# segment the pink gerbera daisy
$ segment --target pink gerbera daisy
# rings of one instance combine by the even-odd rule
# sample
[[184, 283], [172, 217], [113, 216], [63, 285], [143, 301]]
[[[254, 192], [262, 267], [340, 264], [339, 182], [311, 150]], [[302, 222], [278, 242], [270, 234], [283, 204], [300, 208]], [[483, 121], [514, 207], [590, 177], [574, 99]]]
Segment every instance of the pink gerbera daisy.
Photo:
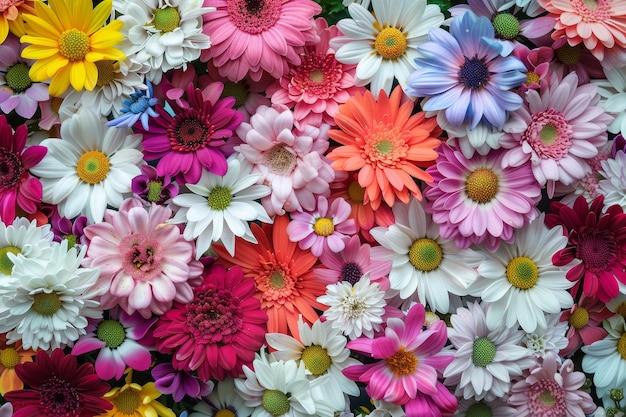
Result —
[[30, 174], [29, 169], [35, 166], [43, 159], [47, 152], [47, 148], [43, 146], [31, 146], [25, 149], [28, 132], [27, 126], [21, 125], [14, 132], [4, 115], [0, 115], [0, 220], [7, 224], [11, 224], [15, 218], [17, 207], [30, 214], [35, 213], [42, 198], [42, 186], [39, 180]]
[[193, 291], [194, 299], [186, 304], [176, 302], [171, 310], [161, 316], [154, 334], [157, 339], [157, 347], [161, 353], [173, 353], [173, 365], [175, 369], [188, 370], [196, 370], [201, 380], [206, 382], [210, 379], [224, 380], [227, 375], [238, 377], [242, 373], [242, 366], [251, 366], [255, 354], [264, 344], [268, 316], [261, 308], [261, 303], [255, 296], [255, 280], [244, 278], [242, 269], [236, 265], [228, 270], [222, 265], [214, 264], [207, 272], [203, 283]]
[[101, 298], [102, 308], [107, 309], [119, 304], [126, 313], [133, 314], [136, 310], [147, 319], [153, 314], [163, 314], [171, 308], [173, 302], [189, 302], [193, 299], [192, 288], [200, 278], [203, 267], [201, 263], [195, 260], [195, 244], [184, 239], [178, 226], [166, 223], [173, 213], [169, 208], [153, 204], [149, 210], [145, 208], [142, 201], [138, 199], [129, 199], [124, 202], [119, 210], [106, 210], [104, 217], [104, 221], [84, 228], [84, 233], [90, 241], [84, 263], [88, 266], [101, 268], [97, 285], [105, 291]]
[[432, 214], [433, 221], [440, 225], [440, 236], [445, 239], [454, 238], [459, 247], [466, 248], [472, 244], [484, 242], [490, 250], [495, 250], [502, 240], [509, 243], [514, 239], [514, 230], [524, 227], [537, 216], [538, 211], [535, 207], [541, 197], [541, 190], [528, 165], [502, 168], [503, 150], [493, 150], [485, 155], [476, 154], [469, 160], [462, 153], [446, 144], [442, 144], [436, 164], [428, 168], [426, 172], [433, 176], [433, 182], [429, 183], [424, 192], [427, 203], [425, 209]]
[[503, 130], [507, 133], [500, 137], [499, 141], [502, 147], [508, 150], [503, 159], [503, 167], [518, 166], [529, 164], [535, 177], [539, 184], [548, 186], [548, 195], [553, 197], [556, 181], [568, 185], [583, 177], [589, 169], [588, 159], [595, 157], [607, 141], [607, 129], [613, 118], [598, 105], [600, 99], [595, 85], [589, 84], [577, 87], [579, 77], [574, 73], [570, 73], [561, 81], [554, 73], [549, 82], [545, 79], [541, 84], [540, 91], [531, 90], [526, 93], [523, 106], [512, 113]]
[[[159, 116], [152, 121], [149, 130], [144, 129], [141, 123], [136, 123], [135, 130], [143, 135], [143, 152], [147, 161], [157, 161], [156, 166], [158, 176], [177, 176], [177, 181], [182, 184], [187, 183], [196, 184], [200, 179], [203, 167], [210, 172], [220, 176], [226, 175], [227, 167], [226, 156], [220, 148], [232, 135], [243, 119], [243, 115], [234, 109], [235, 99], [231, 97], [219, 99], [224, 87], [221, 83], [214, 83], [201, 90], [194, 87], [193, 83], [189, 83], [186, 88], [186, 100], [175, 95], [175, 99], [165, 98], [173, 112], [173, 115], [165, 109], [163, 105], [157, 104], [156, 110]], [[175, 88], [168, 82], [164, 94], [167, 98], [169, 89]]]
[[204, 6], [216, 8], [216, 12], [205, 14], [203, 32], [211, 37], [211, 47], [200, 52], [202, 61], [211, 59], [214, 66], [218, 68], [221, 75], [237, 82], [249, 75], [253, 81], [258, 81], [265, 71], [275, 78], [279, 78], [289, 71], [289, 64], [298, 65], [301, 61], [300, 54], [304, 45], [315, 41], [316, 35], [313, 17], [321, 12], [321, 7], [312, 0], [204, 0]]
[[455, 356], [439, 354], [448, 340], [445, 321], [437, 321], [426, 330], [423, 330], [425, 311], [423, 304], [413, 304], [405, 318], [388, 318], [384, 336], [373, 338], [362, 337], [348, 342], [347, 347], [379, 360], [370, 364], [349, 366], [342, 371], [348, 378], [368, 384], [366, 390], [372, 399], [385, 401], [398, 405], [402, 405], [417, 397], [418, 393], [435, 396], [439, 394], [438, 377]]
[[570, 325], [566, 335], [569, 344], [558, 353], [563, 357], [574, 354], [582, 345], [586, 346], [604, 338], [608, 333], [602, 326], [602, 322], [614, 313], [607, 308], [605, 303], [597, 299], [586, 297], [583, 295], [578, 303], [574, 304], [571, 309], [561, 312], [560, 322], [567, 321]]

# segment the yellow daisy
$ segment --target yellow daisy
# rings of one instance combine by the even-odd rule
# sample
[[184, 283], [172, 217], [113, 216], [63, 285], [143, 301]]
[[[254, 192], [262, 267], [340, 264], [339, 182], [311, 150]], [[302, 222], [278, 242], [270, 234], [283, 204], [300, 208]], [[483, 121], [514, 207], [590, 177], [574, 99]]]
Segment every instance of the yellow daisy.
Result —
[[112, 0], [104, 0], [93, 9], [91, 0], [50, 0], [48, 5], [38, 0], [35, 3], [35, 14], [23, 14], [26, 34], [20, 38], [21, 42], [31, 44], [22, 51], [22, 57], [37, 60], [28, 73], [32, 81], [38, 82], [50, 79], [49, 93], [53, 96], [61, 96], [71, 84], [75, 90], [93, 90], [96, 85], [98, 77], [98, 70], [95, 62], [102, 60], [125, 60], [125, 53], [113, 47], [124, 37], [120, 31], [124, 23], [116, 19], [104, 26], [111, 13]]

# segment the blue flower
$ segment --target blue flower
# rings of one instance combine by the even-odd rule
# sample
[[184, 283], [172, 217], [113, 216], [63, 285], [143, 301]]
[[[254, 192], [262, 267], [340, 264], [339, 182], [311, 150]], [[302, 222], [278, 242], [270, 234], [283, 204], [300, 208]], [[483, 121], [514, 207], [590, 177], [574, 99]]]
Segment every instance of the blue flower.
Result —
[[148, 122], [150, 117], [158, 117], [158, 113], [153, 108], [159, 100], [153, 96], [153, 88], [151, 83], [147, 80], [147, 90], [142, 90], [135, 88], [135, 92], [131, 94], [130, 99], [124, 100], [121, 115], [111, 121], [107, 122], [106, 126], [123, 127], [132, 127], [140, 119], [144, 130], [149, 130], [149, 126]]

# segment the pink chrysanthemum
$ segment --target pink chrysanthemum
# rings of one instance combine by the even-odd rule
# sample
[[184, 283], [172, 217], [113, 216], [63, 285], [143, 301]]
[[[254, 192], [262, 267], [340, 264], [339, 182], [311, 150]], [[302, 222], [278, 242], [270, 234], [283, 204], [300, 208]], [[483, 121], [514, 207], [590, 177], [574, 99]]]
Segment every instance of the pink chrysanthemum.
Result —
[[448, 340], [445, 321], [434, 322], [427, 330], [423, 330], [425, 311], [423, 304], [414, 304], [408, 312], [405, 318], [388, 318], [384, 336], [373, 338], [362, 337], [348, 342], [347, 347], [370, 356], [378, 361], [363, 365], [356, 365], [345, 368], [343, 372], [348, 378], [368, 384], [366, 390], [372, 399], [385, 401], [398, 405], [404, 404], [417, 397], [418, 393], [435, 396], [439, 394], [438, 376], [454, 358], [452, 355], [439, 354]]
[[334, 178], [334, 172], [324, 154], [328, 148], [328, 126], [323, 125], [319, 128], [314, 126], [307, 126], [301, 131], [294, 128], [294, 115], [285, 105], [275, 105], [271, 107], [260, 106], [248, 123], [242, 123], [237, 132], [243, 143], [236, 148], [253, 166], [252, 172], [261, 174], [259, 181], [271, 187], [271, 194], [260, 201], [270, 216], [303, 210], [312, 211], [315, 207], [317, 195], [330, 195], [329, 184]]
[[516, 167], [501, 167], [504, 154], [502, 150], [493, 150], [485, 155], [475, 154], [472, 159], [468, 159], [459, 151], [446, 144], [442, 144], [436, 164], [426, 170], [433, 178], [423, 193], [427, 200], [426, 211], [432, 214], [433, 221], [440, 225], [440, 235], [445, 239], [454, 238], [459, 247], [466, 248], [472, 244], [484, 242], [490, 250], [495, 250], [502, 240], [510, 244], [514, 238], [514, 230], [524, 227], [539, 214], [535, 206], [541, 198], [541, 190], [528, 165], [523, 165]]
[[527, 79], [521, 86], [519, 91], [524, 92], [530, 89], [539, 89], [541, 81], [547, 78], [551, 72], [550, 63], [554, 56], [554, 51], [550, 48], [546, 46], [542, 46], [531, 50], [526, 46], [522, 44], [519, 44], [514, 47], [513, 53], [527, 68], [526, 77], [527, 75]]
[[583, 295], [578, 303], [574, 304], [571, 309], [561, 312], [560, 322], [567, 321], [570, 325], [566, 335], [569, 344], [559, 352], [560, 356], [565, 357], [574, 354], [583, 345], [587, 346], [606, 337], [608, 333], [602, 326], [602, 322], [614, 313], [607, 308], [605, 303], [597, 299], [590, 298]]
[[344, 238], [357, 232], [354, 220], [349, 218], [350, 212], [350, 205], [342, 199], [335, 199], [330, 205], [327, 199], [322, 196], [318, 196], [316, 209], [310, 212], [301, 212], [291, 213], [292, 220], [287, 227], [286, 231], [291, 242], [298, 242], [300, 249], [311, 249], [311, 253], [315, 256], [321, 256], [323, 252], [329, 251], [337, 253], [344, 250], [345, 246]]
[[244, 278], [242, 268], [235, 266], [226, 271], [224, 266], [215, 264], [207, 272], [203, 283], [194, 290], [194, 297], [191, 302], [184, 304], [176, 302], [171, 310], [161, 316], [154, 334], [157, 339], [157, 347], [161, 353], [173, 353], [173, 365], [175, 369], [188, 370], [196, 370], [201, 380], [206, 382], [210, 379], [224, 380], [227, 375], [238, 377], [242, 372], [242, 366], [251, 366], [255, 354], [264, 344], [268, 316], [261, 308], [261, 303], [255, 296], [255, 280]]
[[168, 208], [154, 204], [147, 210], [140, 199], [129, 199], [124, 202], [119, 210], [106, 210], [104, 217], [104, 221], [84, 228], [84, 233], [90, 241], [84, 264], [90, 267], [100, 267], [100, 274], [97, 285], [105, 290], [101, 298], [102, 308], [107, 309], [119, 304], [126, 313], [133, 314], [136, 310], [147, 319], [154, 313], [160, 315], [169, 310], [173, 301], [185, 303], [193, 300], [192, 287], [197, 284], [203, 269], [202, 264], [195, 260], [195, 245], [184, 239], [179, 228], [175, 225], [166, 223], [173, 212]]
[[512, 113], [503, 130], [507, 133], [500, 137], [499, 141], [502, 147], [508, 150], [503, 160], [503, 167], [529, 165], [538, 183], [543, 186], [547, 184], [549, 196], [553, 196], [556, 182], [568, 185], [583, 177], [590, 168], [586, 160], [597, 156], [598, 149], [607, 143], [607, 129], [613, 118], [598, 105], [600, 99], [595, 85], [589, 84], [577, 87], [579, 77], [574, 73], [570, 73], [561, 81], [554, 73], [549, 81], [543, 80], [540, 91], [531, 90], [526, 93], [523, 106]]
[[35, 213], [42, 198], [42, 186], [39, 180], [31, 175], [29, 170], [40, 162], [46, 154], [47, 148], [43, 146], [31, 146], [25, 149], [28, 133], [27, 127], [23, 125], [18, 126], [15, 133], [4, 115], [0, 115], [0, 220], [7, 224], [11, 224], [15, 218], [17, 207], [30, 214]]
[[237, 82], [249, 75], [253, 81], [258, 81], [265, 71], [275, 78], [279, 78], [289, 71], [289, 64], [298, 65], [301, 61], [300, 54], [304, 45], [315, 41], [316, 35], [313, 17], [321, 12], [321, 7], [312, 0], [204, 0], [204, 7], [215, 7], [217, 11], [204, 15], [203, 32], [210, 36], [212, 45], [200, 53], [203, 61], [211, 59], [214, 66], [218, 68], [221, 75]]
[[[152, 121], [149, 130], [145, 130], [140, 122], [135, 125], [135, 130], [144, 135], [143, 144], [143, 152], [147, 161], [157, 161], [156, 167], [158, 176], [176, 176], [179, 183], [197, 183], [201, 176], [203, 167], [210, 172], [220, 176], [226, 175], [227, 167], [226, 156], [220, 148], [232, 135], [243, 119], [243, 115], [234, 109], [235, 99], [231, 97], [219, 99], [224, 87], [221, 83], [214, 83], [201, 90], [189, 83], [186, 88], [186, 100], [177, 96], [173, 99], [167, 98], [166, 102], [170, 105], [174, 115], [170, 114], [161, 104], [157, 104], [156, 110], [159, 116]], [[168, 97], [167, 90], [163, 93]]]
[[509, 404], [517, 408], [516, 416], [521, 417], [574, 417], [588, 415], [595, 411], [596, 407], [590, 395], [581, 389], [587, 379], [584, 373], [575, 371], [573, 362], [568, 359], [560, 363], [560, 359], [552, 353], [548, 353], [543, 357], [543, 362], [530, 370], [530, 375], [514, 384], [511, 389], [511, 394], [508, 400]]
[[302, 62], [297, 65], [290, 65], [289, 73], [280, 78], [277, 82], [268, 88], [267, 94], [271, 99], [273, 103], [283, 104], [294, 108], [294, 117], [296, 126], [300, 129], [307, 125], [319, 126], [323, 123], [336, 126], [333, 116], [337, 113], [340, 104], [347, 102], [350, 98], [358, 92], [363, 92], [365, 88], [355, 86], [356, 64], [343, 64], [335, 59], [335, 50], [330, 47], [329, 43], [331, 39], [341, 35], [336, 26], [328, 27], [326, 20], [319, 17], [316, 21], [317, 32], [320, 37], [319, 43], [304, 48], [304, 53], [301, 57]]

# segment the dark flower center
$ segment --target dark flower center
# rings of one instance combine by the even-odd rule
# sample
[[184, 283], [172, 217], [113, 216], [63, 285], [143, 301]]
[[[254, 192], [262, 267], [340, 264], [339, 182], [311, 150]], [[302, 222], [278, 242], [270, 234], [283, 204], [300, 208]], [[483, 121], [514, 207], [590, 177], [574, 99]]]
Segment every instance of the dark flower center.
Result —
[[605, 270], [613, 264], [618, 250], [618, 246], [614, 239], [613, 235], [608, 231], [594, 229], [579, 236], [579, 243], [576, 248], [576, 257], [581, 260], [588, 270], [592, 272], [600, 272]]
[[23, 164], [18, 156], [4, 148], [0, 148], [0, 192], [12, 189], [21, 182], [21, 178], [24, 172]]
[[177, 116], [168, 128], [168, 134], [172, 150], [182, 152], [191, 152], [206, 147], [209, 143], [211, 135], [214, 133], [214, 127], [210, 122], [208, 118], [198, 110], [193, 109], [185, 114]]
[[239, 297], [233, 296], [230, 289], [219, 288], [209, 285], [206, 289], [197, 291], [194, 301], [187, 305], [186, 320], [186, 326], [189, 331], [194, 337], [196, 343], [203, 344], [215, 344], [224, 345], [229, 343], [233, 336], [237, 334], [243, 325], [242, 314], [239, 306], [241, 301]]
[[234, 108], [238, 108], [243, 107], [248, 97], [249, 92], [247, 87], [244, 82], [235, 83], [231, 81], [227, 81], [229, 82], [224, 83], [224, 88], [220, 98], [230, 97], [234, 97], [236, 101], [234, 107]]
[[355, 263], [346, 263], [343, 267], [341, 273], [341, 277], [343, 281], [346, 281], [353, 285], [357, 283], [363, 275], [361, 269], [359, 265]]
[[42, 384], [39, 388], [40, 404], [44, 411], [43, 415], [54, 417], [76, 417], [81, 415], [80, 400], [80, 396], [76, 389], [71, 384], [66, 381], [53, 377]]
[[489, 70], [483, 59], [473, 58], [466, 58], [464, 63], [461, 67], [458, 74], [460, 83], [471, 89], [478, 89], [485, 85], [489, 80]]

